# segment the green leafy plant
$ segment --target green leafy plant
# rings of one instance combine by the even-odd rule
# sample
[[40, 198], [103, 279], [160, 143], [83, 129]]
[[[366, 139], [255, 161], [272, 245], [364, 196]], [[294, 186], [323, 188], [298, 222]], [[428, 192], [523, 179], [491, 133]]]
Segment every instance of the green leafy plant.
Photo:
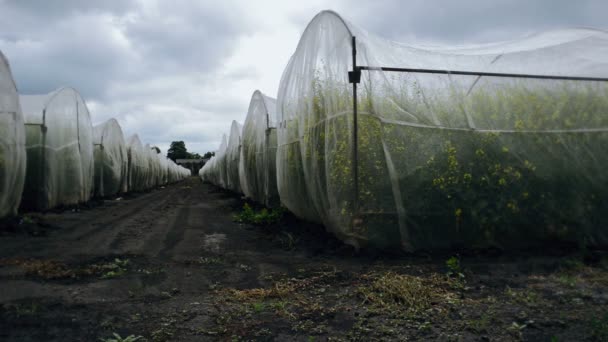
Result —
[[117, 277], [122, 275], [126, 273], [129, 262], [129, 259], [123, 259], [116, 258], [113, 262], [106, 264], [100, 266], [103, 271], [101, 278], [106, 279]]
[[280, 207], [271, 209], [265, 208], [260, 209], [262, 210], [257, 211], [253, 208], [246, 202], [243, 207], [242, 211], [234, 216], [235, 221], [241, 223], [245, 223], [257, 225], [269, 225], [277, 223], [282, 219], [284, 213], [284, 209]]
[[461, 267], [460, 260], [460, 258], [456, 256], [453, 256], [446, 260], [446, 266], [448, 270], [447, 272], [447, 276], [450, 277], [456, 278], [460, 280], [464, 280], [465, 276]]
[[252, 307], [255, 313], [260, 313], [265, 310], [266, 306], [267, 305], [263, 302], [256, 302], [252, 304]]

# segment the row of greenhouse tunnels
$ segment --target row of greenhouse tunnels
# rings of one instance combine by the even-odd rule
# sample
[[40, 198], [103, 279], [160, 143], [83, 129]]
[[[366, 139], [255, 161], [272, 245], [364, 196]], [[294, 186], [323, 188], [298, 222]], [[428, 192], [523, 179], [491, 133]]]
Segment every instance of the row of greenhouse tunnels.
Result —
[[[407, 252], [461, 248], [529, 248], [553, 243], [595, 247], [608, 245], [608, 32], [590, 29], [553, 30], [515, 41], [475, 46], [440, 47], [405, 45], [386, 40], [355, 26], [332, 11], [322, 11], [310, 21], [283, 72], [276, 96], [253, 91], [244, 123], [232, 122], [214, 155], [199, 172], [201, 179], [269, 208], [283, 207], [301, 219], [320, 224], [346, 244], [359, 248], [399, 249]], [[115, 119], [93, 127], [85, 102], [73, 88], [63, 88], [45, 96], [19, 96], [5, 60], [1, 63], [0, 216], [16, 214], [19, 206], [39, 210], [85, 202], [93, 196], [105, 197], [131, 191], [141, 191], [188, 177], [188, 171], [157, 155], [135, 135], [126, 139]]]
[[130, 192], [139, 192], [182, 180], [190, 175], [190, 171], [161, 156], [150, 144], [143, 145], [137, 134], [125, 138], [121, 127], [114, 118], [94, 126], [85, 101], [76, 89], [64, 87], [44, 95], [19, 95], [8, 62], [0, 52], [0, 218], [14, 216], [19, 210], [42, 211], [62, 207], [70, 207], [85, 203], [94, 198], [112, 198]]

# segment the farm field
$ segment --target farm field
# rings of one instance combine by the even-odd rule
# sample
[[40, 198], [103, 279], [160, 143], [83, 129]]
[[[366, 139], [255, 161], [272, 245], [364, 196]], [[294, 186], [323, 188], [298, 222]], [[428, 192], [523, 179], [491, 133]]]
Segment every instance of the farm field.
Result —
[[358, 252], [326, 233], [322, 227], [301, 221], [287, 214], [278, 222], [263, 226], [235, 222], [245, 203], [238, 196], [191, 177], [185, 181], [145, 193], [129, 195], [119, 200], [98, 201], [86, 208], [26, 215], [21, 223], [4, 221], [0, 230], [0, 341], [109, 341], [115, 333], [124, 338], [141, 336], [140, 341], [247, 341], [251, 340], [306, 341], [440, 340], [455, 341], [591, 341], [608, 340], [608, 255], [598, 251], [570, 252], [565, 249], [544, 250], [542, 254], [490, 251], [458, 255], [410, 255]]

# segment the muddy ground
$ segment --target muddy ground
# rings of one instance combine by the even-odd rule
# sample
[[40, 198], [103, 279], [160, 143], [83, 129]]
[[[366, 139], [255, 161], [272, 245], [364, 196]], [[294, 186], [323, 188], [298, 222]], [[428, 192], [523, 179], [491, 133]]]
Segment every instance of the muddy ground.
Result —
[[238, 197], [192, 178], [186, 181], [147, 193], [94, 203], [90, 207], [43, 214], [27, 214], [18, 222], [4, 222], [0, 236], [0, 341], [90, 341], [109, 340], [115, 333], [124, 338], [141, 336], [140, 341], [234, 341], [257, 340], [297, 341], [443, 340], [448, 341], [567, 341], [608, 340], [608, 259], [603, 252], [562, 252], [558, 250], [512, 255], [465, 254], [451, 259], [450, 268], [446, 264], [450, 254], [432, 257], [358, 253], [323, 232], [321, 227], [301, 222], [287, 215], [279, 223], [268, 226], [254, 226], [233, 221], [243, 204]]

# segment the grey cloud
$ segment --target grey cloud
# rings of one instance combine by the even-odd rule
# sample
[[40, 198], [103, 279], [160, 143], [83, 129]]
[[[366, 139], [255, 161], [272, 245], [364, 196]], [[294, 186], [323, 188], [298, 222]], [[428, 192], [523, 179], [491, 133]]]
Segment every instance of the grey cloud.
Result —
[[102, 12], [116, 14], [120, 14], [135, 8], [136, 2], [131, 0], [107, 0], [97, 1], [75, 0], [0, 0], [0, 6], [6, 8], [30, 13], [37, 17], [43, 17], [49, 19], [56, 17], [64, 17], [67, 13], [68, 15], [80, 13]]
[[[62, 22], [55, 26], [47, 33], [41, 35], [35, 40], [26, 39], [13, 42], [0, 42], [2, 48], [10, 58], [14, 74], [18, 81], [19, 90], [24, 93], [45, 93], [65, 84], [76, 88], [87, 98], [98, 98], [102, 95], [109, 83], [121, 75], [122, 63], [130, 57], [129, 51], [112, 37], [107, 24], [95, 16], [74, 17], [70, 22]], [[87, 30], [81, 30], [84, 26]]]
[[484, 1], [480, 0], [436, 1], [413, 0], [409, 1], [389, 0], [375, 0], [353, 4], [351, 22], [368, 30], [394, 40], [401, 40], [405, 37], [411, 36], [417, 39], [458, 43], [489, 41], [517, 38], [523, 34], [550, 29], [577, 26], [589, 26], [606, 29], [605, 13], [608, 13], [608, 3], [602, 0], [584, 0], [580, 1], [560, 0], [506, 0]]
[[161, 1], [157, 8], [136, 16], [132, 19], [125, 22], [125, 34], [133, 44], [133, 48], [141, 54], [148, 66], [157, 70], [168, 72], [188, 68], [194, 68], [201, 72], [210, 70], [218, 66], [230, 53], [236, 42], [237, 37], [250, 29], [238, 8], [209, 2], [186, 2], [182, 1], [170, 2]]
[[[193, 6], [183, 1], [159, 1], [158, 8], [149, 9], [152, 2], [146, 1], [141, 3], [142, 8], [134, 8], [135, 1], [122, 6], [122, 1], [95, 4], [87, 1], [49, 1], [37, 2], [5, 1], [0, 3], [0, 13], [11, 13], [2, 19], [0, 27], [0, 48], [8, 56], [20, 89], [23, 93], [44, 93], [63, 85], [70, 85], [80, 90], [86, 98], [108, 100], [108, 91], [112, 84], [150, 80], [168, 74], [180, 75], [214, 71], [232, 51], [239, 35], [249, 29], [245, 20], [238, 20], [239, 12], [226, 6], [216, 6], [211, 2], [192, 2]], [[43, 14], [50, 10], [49, 18]]]

